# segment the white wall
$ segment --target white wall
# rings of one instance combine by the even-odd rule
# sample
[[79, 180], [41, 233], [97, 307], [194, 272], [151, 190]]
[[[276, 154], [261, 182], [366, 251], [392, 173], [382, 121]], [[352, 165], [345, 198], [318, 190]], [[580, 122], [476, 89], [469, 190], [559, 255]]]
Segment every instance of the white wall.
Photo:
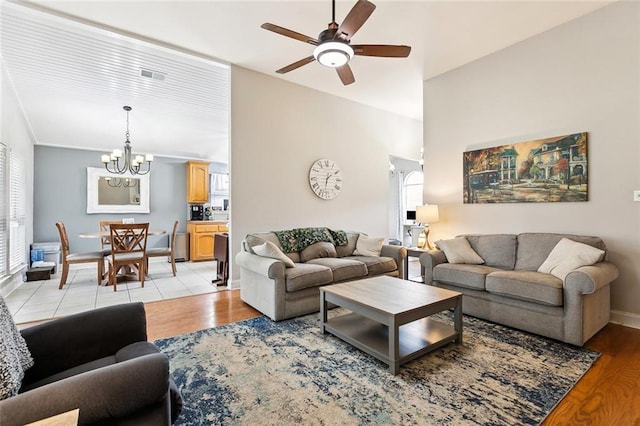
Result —
[[[609, 259], [618, 265], [622, 273], [612, 286], [612, 320], [640, 326], [640, 203], [633, 203], [632, 192], [640, 186], [640, 3], [619, 2], [458, 69], [424, 82], [425, 198], [440, 205], [440, 223], [433, 225], [433, 239], [469, 232], [483, 233], [537, 231], [596, 235], [602, 237], [609, 250]], [[589, 201], [572, 203], [462, 205], [462, 153], [467, 150], [583, 131], [588, 132], [589, 182]]]
[[[338, 229], [358, 230], [377, 236], [387, 236], [388, 226], [389, 154], [413, 158], [419, 152], [422, 139], [422, 129], [419, 121], [398, 116], [239, 67], [232, 67], [231, 121], [231, 225], [232, 239], [230, 255], [235, 256], [245, 235], [251, 232], [277, 230], [309, 226], [326, 226]], [[328, 201], [319, 199], [312, 193], [308, 181], [308, 172], [312, 163], [319, 158], [333, 159], [343, 169], [344, 185], [339, 197]], [[239, 278], [239, 271], [232, 267], [233, 279]]]
[[[33, 218], [30, 214], [33, 210], [33, 138], [16, 97], [14, 91], [3, 64], [0, 60], [0, 141], [13, 151], [21, 156], [24, 161], [26, 174], [26, 192], [25, 196], [26, 204], [26, 230], [25, 253], [29, 254], [29, 245], [33, 240]], [[22, 282], [22, 270], [10, 279], [0, 284], [0, 295], [6, 295]]]

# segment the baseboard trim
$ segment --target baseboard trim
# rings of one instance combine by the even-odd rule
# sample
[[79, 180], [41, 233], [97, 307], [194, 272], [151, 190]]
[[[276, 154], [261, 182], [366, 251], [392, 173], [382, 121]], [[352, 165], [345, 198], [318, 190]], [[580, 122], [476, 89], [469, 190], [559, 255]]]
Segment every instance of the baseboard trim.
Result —
[[234, 280], [230, 280], [228, 286], [229, 289], [240, 289], [240, 284], [241, 280], [239, 279], [232, 279]]
[[610, 320], [609, 322], [622, 325], [633, 328], [640, 329], [640, 315], [632, 313], [620, 311], [612, 310]]
[[25, 271], [21, 271], [12, 275], [7, 277], [0, 282], [0, 295], [4, 298], [10, 294], [21, 285], [24, 281], [23, 272]]

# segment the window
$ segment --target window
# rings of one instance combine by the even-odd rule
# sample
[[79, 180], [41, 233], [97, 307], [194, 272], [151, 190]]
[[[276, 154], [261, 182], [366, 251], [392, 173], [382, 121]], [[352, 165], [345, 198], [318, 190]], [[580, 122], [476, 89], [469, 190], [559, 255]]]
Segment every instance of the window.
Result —
[[415, 211], [417, 206], [423, 205], [423, 173], [418, 171], [412, 171], [406, 176], [404, 184], [405, 208], [408, 211]]
[[9, 270], [11, 272], [25, 265], [26, 225], [26, 220], [25, 195], [26, 191], [25, 168], [24, 160], [19, 156], [11, 151], [10, 158], [9, 191], [10, 189], [9, 205], [10, 215], [9, 213], [10, 229], [9, 234], [10, 238], [9, 251], [10, 255]]
[[6, 165], [7, 151], [5, 146], [0, 144], [0, 277], [7, 275], [8, 257], [8, 247], [7, 243], [9, 236], [7, 225], [8, 206], [8, 196], [6, 188], [6, 176], [5, 178]]
[[25, 167], [24, 161], [21, 157], [0, 144], [0, 198], [1, 202], [0, 213], [0, 277], [4, 276], [15, 271], [25, 265], [26, 259], [26, 205], [25, 194], [26, 190]]

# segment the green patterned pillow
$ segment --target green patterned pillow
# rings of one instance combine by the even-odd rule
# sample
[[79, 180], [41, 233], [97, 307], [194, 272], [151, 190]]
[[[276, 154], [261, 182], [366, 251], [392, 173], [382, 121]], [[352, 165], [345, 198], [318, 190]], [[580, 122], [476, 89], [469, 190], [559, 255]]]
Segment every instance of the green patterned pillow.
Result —
[[298, 239], [296, 230], [274, 231], [273, 232], [278, 238], [283, 252], [287, 253], [298, 252]]

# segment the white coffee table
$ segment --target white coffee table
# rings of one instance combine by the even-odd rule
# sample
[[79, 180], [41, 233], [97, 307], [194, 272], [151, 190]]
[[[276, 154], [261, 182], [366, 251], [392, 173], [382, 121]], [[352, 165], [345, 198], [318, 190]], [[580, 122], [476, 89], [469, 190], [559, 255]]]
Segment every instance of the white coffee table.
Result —
[[[395, 375], [401, 365], [453, 341], [462, 342], [462, 294], [457, 292], [386, 276], [372, 278], [320, 287], [320, 326], [322, 333], [330, 333], [389, 365], [390, 372]], [[430, 318], [430, 316], [449, 309], [454, 309], [454, 325], [452, 326]], [[328, 302], [349, 309], [350, 313], [328, 319]]]

